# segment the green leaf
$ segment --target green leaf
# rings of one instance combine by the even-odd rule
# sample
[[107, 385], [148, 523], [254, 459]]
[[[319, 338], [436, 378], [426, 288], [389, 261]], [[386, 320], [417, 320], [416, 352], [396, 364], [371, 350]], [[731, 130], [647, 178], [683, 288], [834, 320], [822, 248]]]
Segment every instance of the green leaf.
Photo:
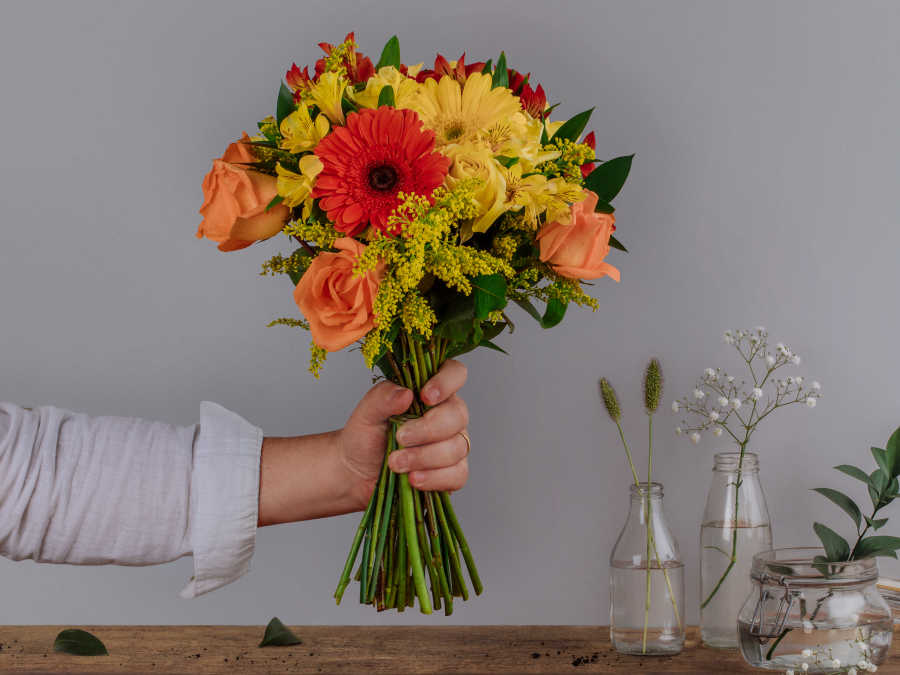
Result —
[[543, 117], [542, 118], [542, 130], [540, 140], [541, 145], [547, 145], [549, 142], [549, 137], [547, 133], [547, 127]]
[[813, 490], [822, 495], [834, 503], [846, 512], [853, 520], [858, 530], [861, 523], [862, 514], [857, 504], [848, 496], [836, 490], [828, 488], [815, 488]]
[[486, 347], [493, 350], [500, 352], [508, 356], [508, 352], [491, 341], [487, 339], [482, 339], [478, 346], [481, 347]]
[[611, 202], [621, 189], [629, 175], [634, 155], [630, 155], [611, 159], [599, 165], [589, 174], [584, 183], [585, 188], [596, 193], [601, 202]]
[[870, 449], [880, 469], [888, 479], [893, 478], [892, 468], [889, 464], [887, 454], [885, 450], [880, 448], [872, 447]]
[[821, 541], [827, 557], [829, 561], [834, 562], [847, 560], [850, 554], [850, 547], [846, 540], [831, 529], [821, 523], [815, 522], [813, 528], [815, 532]]
[[869, 485], [869, 476], [863, 470], [851, 465], [839, 465], [832, 468], [840, 471]]
[[542, 319], [542, 326], [546, 329], [551, 328], [559, 324], [564, 317], [567, 307], [567, 303], [564, 303], [556, 298], [551, 298], [547, 304], [546, 310]]
[[874, 536], [872, 537], [867, 537], [861, 540], [856, 547], [855, 554], [855, 559], [860, 559], [873, 556], [877, 551], [894, 551], [900, 547], [900, 538], [889, 536]]
[[278, 94], [276, 106], [276, 118], [277, 124], [280, 128], [281, 122], [291, 113], [297, 108], [293, 99], [293, 93], [286, 84], [282, 82]]
[[869, 475], [868, 491], [874, 507], [878, 508], [883, 505], [883, 498], [887, 493], [890, 480], [880, 469], [877, 469]]
[[483, 74], [492, 74], [492, 59], [488, 59], [485, 63], [483, 68], [481, 72]]
[[377, 106], [379, 107], [386, 106], [395, 107], [395, 101], [394, 92], [392, 86], [387, 85], [382, 88], [380, 92]]
[[509, 85], [505, 53], [503, 51], [498, 59], [496, 68], [494, 70], [492, 78], [492, 88], [503, 87], [508, 87]]
[[482, 319], [487, 318], [490, 312], [502, 309], [507, 305], [506, 293], [507, 285], [505, 278], [499, 274], [482, 275], [472, 280], [475, 318]]
[[886, 450], [889, 464], [891, 468], [891, 475], [895, 477], [900, 476], [900, 428], [897, 428], [891, 436], [886, 445]]
[[496, 161], [506, 168], [509, 168], [519, 162], [519, 157], [512, 157], [500, 155], [496, 155], [494, 158]]
[[526, 298], [516, 299], [513, 301], [515, 302], [539, 323], [542, 323], [542, 316], [540, 313], [530, 300]]
[[[558, 139], [563, 140], [568, 140], [577, 143], [590, 118], [594, 109], [593, 107], [574, 116], [565, 122], [556, 132], [551, 139], [551, 141]], [[604, 200], [609, 202], [609, 199]]]
[[388, 40], [383, 49], [379, 60], [376, 66], [376, 70], [386, 66], [392, 66], [398, 69], [400, 68], [400, 56], [399, 41], [396, 35]]
[[298, 637], [275, 616], [268, 624], [265, 630], [264, 636], [258, 647], [274, 646], [287, 646], [291, 645], [302, 644], [302, 640]]
[[876, 519], [871, 518], [868, 516], [864, 516], [866, 523], [876, 531], [882, 527], [888, 522], [888, 518]]
[[614, 213], [615, 209], [613, 206], [606, 202], [598, 201], [595, 207], [595, 212], [604, 213]]
[[817, 555], [813, 559], [813, 566], [822, 576], [827, 578], [832, 575], [831, 568], [828, 559], [824, 556]]
[[615, 236], [611, 235], [609, 241], [610, 247], [620, 250], [627, 253], [628, 251], [627, 249]]
[[453, 303], [439, 313], [439, 321], [434, 330], [436, 335], [446, 338], [455, 343], [467, 343], [474, 328], [474, 302], [471, 295], [455, 298]]
[[83, 630], [75, 629], [67, 629], [60, 632], [55, 639], [53, 646], [53, 651], [84, 656], [89, 656], [108, 655], [107, 647], [96, 637], [90, 633]]
[[267, 212], [279, 204], [283, 201], [283, 195], [276, 195], [269, 203], [264, 210]]

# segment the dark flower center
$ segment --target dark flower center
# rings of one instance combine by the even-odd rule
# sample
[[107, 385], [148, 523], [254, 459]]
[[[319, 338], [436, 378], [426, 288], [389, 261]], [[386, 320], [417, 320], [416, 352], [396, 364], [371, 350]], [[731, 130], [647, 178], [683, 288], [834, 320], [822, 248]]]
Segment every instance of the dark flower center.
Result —
[[371, 188], [375, 190], [384, 192], [393, 190], [396, 186], [399, 178], [398, 173], [395, 167], [387, 164], [371, 167], [368, 174], [368, 181]]

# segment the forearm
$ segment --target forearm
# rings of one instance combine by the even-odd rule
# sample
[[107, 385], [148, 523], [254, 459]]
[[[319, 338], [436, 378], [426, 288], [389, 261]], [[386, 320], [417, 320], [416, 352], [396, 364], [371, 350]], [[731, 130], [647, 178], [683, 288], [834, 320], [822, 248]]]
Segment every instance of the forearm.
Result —
[[343, 460], [339, 449], [340, 430], [316, 435], [293, 437], [265, 437], [262, 446], [259, 498], [259, 526], [307, 520], [343, 514], [363, 510], [374, 487], [374, 481], [368, 481], [351, 469]]

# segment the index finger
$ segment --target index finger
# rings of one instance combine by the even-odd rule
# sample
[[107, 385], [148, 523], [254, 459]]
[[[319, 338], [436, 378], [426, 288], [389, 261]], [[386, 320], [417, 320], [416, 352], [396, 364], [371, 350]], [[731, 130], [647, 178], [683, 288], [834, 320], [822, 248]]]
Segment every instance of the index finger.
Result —
[[422, 390], [421, 395], [423, 402], [430, 406], [436, 405], [448, 399], [463, 386], [467, 378], [467, 369], [465, 365], [458, 361], [452, 359], [445, 362], [440, 369], [425, 385]]

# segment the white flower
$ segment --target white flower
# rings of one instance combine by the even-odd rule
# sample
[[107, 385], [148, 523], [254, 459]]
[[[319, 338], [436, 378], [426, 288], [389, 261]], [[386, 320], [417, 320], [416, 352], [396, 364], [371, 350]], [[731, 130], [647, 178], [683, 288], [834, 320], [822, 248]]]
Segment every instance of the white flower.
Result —
[[806, 648], [808, 649], [803, 649], [801, 652], [801, 656], [805, 658], [808, 658], [812, 656], [812, 652], [811, 649]]
[[674, 402], [673, 400], [671, 407], [673, 412], [679, 412], [680, 408], [680, 404], [676, 399]]
[[811, 387], [815, 390], [820, 390], [821, 388], [821, 384], [817, 381], [813, 381], [811, 385]]
[[706, 368], [704, 372], [707, 378], [711, 378], [712, 379], [716, 378], [716, 371], [712, 368]]
[[799, 376], [798, 376], [794, 378], [794, 381], [798, 386], [803, 384], [803, 377]]
[[726, 407], [729, 403], [727, 398], [721, 395], [718, 399], [718, 404], [723, 407]]
[[694, 399], [701, 400], [705, 398], [705, 393], [701, 390], [696, 388], [693, 392]]
[[756, 401], [760, 400], [763, 395], [763, 390], [757, 387], [752, 390], [751, 398]]
[[718, 420], [720, 415], [719, 415], [718, 411], [715, 410], [711, 410], [709, 414], [709, 419], [713, 422], [719, 421]]
[[718, 437], [722, 435], [723, 431], [721, 427], [718, 426], [713, 429], [713, 432], [714, 436]]
[[868, 664], [867, 670], [870, 672], [875, 672], [879, 669], [878, 668], [874, 663], [870, 662]]
[[795, 675], [794, 671], [793, 669], [789, 669], [785, 671], [785, 675]]
[[699, 443], [700, 439], [700, 435], [699, 433], [695, 431], [690, 434], [690, 439], [695, 445]]
[[801, 359], [799, 355], [793, 355], [791, 359], [791, 363], [796, 366], [799, 366], [801, 362]]
[[730, 403], [732, 408], [735, 410], [741, 409], [740, 408], [742, 404], [740, 400], [741, 399], [735, 398], [733, 399], [732, 399]]
[[735, 380], [735, 377], [733, 376], [728, 376], [727, 379], [728, 382], [731, 383]]
[[802, 664], [801, 662], [801, 670], [805, 672], [808, 671], [809, 668], [809, 664], [807, 662], [803, 662]]
[[775, 362], [775, 357], [770, 354], [766, 354], [765, 360], [766, 364], [770, 367], [774, 366]]
[[679, 426], [678, 425], [675, 429], [676, 436], [677, 435], [682, 435], [683, 431], [681, 427]]
[[863, 670], [867, 670], [868, 662], [863, 658], [856, 664], [859, 669]]
[[840, 668], [841, 664], [841, 660], [834, 658], [836, 659], [832, 659], [832, 667], [836, 668]]
[[813, 397], [808, 397], [805, 402], [808, 408], [815, 408], [817, 402], [815, 398]]
[[802, 623], [802, 629], [805, 634], [813, 633], [814, 626], [811, 621], [805, 619]]
[[790, 385], [794, 383], [794, 379], [793, 376], [789, 376], [786, 380], [787, 384]]
[[848, 675], [857, 675], [857, 671], [856, 667], [852, 667], [847, 671]]
[[760, 325], [755, 327], [755, 331], [759, 333], [764, 333], [766, 329], [765, 328], [765, 327]]
[[723, 335], [723, 340], [726, 344], [733, 345], [735, 341], [731, 331], [726, 331]]

